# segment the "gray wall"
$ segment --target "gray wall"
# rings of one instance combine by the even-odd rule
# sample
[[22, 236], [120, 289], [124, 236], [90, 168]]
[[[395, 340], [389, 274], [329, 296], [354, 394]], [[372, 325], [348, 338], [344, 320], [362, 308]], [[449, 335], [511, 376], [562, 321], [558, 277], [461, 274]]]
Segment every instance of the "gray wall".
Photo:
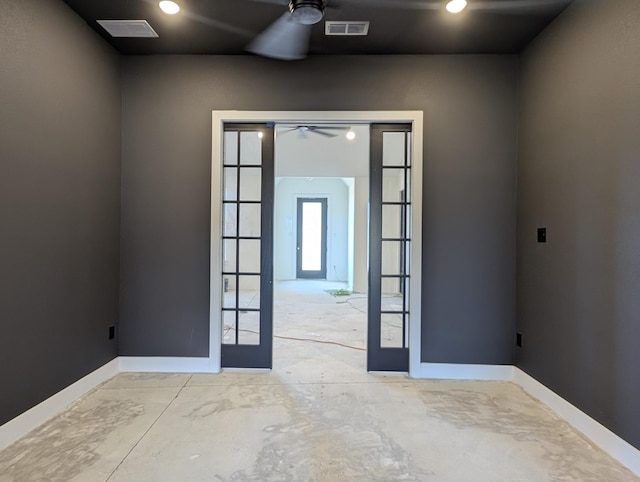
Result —
[[118, 56], [59, 0], [3, 0], [0, 18], [0, 378], [2, 385], [0, 400], [0, 425], [114, 358], [117, 353], [116, 341], [108, 341], [108, 326], [117, 323], [118, 313], [119, 230], [121, 94]]
[[[636, 0], [578, 1], [528, 48], [522, 59], [522, 95], [520, 129], [518, 199], [518, 329], [523, 335], [523, 347], [517, 351], [518, 366], [640, 449], [640, 377], [637, 370], [640, 365], [640, 156], [640, 3]], [[548, 227], [548, 244], [536, 244], [537, 227]]]
[[424, 361], [512, 364], [515, 315], [515, 187], [518, 59], [512, 56], [362, 56], [310, 58], [302, 62], [286, 63], [253, 57], [160, 56], [123, 58], [123, 159], [121, 311], [121, 355], [208, 356], [211, 111], [225, 109], [254, 110], [425, 110], [425, 121], [423, 351]]

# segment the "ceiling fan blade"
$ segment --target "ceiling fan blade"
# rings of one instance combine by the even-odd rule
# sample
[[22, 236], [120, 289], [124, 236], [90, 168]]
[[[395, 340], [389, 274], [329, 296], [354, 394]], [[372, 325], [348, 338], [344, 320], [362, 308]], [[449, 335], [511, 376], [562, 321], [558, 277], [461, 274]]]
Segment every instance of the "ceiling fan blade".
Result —
[[286, 129], [280, 129], [277, 131], [281, 134], [285, 134], [294, 131], [298, 130], [298, 128], [290, 128]]
[[341, 131], [346, 130], [350, 130], [351, 128], [352, 127], [340, 126], [312, 126], [308, 128], [311, 130], [322, 130], [326, 131], [331, 130], [337, 130]]
[[220, 30], [239, 35], [248, 39], [253, 37], [255, 33], [248, 30], [237, 27], [217, 20], [212, 18], [207, 17], [191, 12], [187, 11], [183, 11], [183, 15], [189, 19]]
[[311, 27], [307, 25], [303, 25], [295, 21], [291, 13], [287, 12], [272, 24], [263, 32], [256, 37], [245, 49], [255, 54], [271, 58], [283, 60], [299, 60], [305, 58], [308, 50]]
[[337, 137], [337, 134], [333, 134], [326, 132], [325, 132], [322, 130], [312, 129], [314, 130], [310, 130], [309, 132], [323, 136], [329, 138], [333, 138]]

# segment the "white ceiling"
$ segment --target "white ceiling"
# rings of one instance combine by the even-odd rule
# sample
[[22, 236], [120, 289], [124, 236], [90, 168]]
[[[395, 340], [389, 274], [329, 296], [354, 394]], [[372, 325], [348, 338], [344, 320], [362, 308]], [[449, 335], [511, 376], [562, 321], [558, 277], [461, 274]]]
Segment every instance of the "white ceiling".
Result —
[[[291, 125], [284, 126], [276, 125], [275, 160], [275, 177], [367, 177], [369, 172], [369, 125], [345, 125], [352, 128], [356, 135], [354, 140], [347, 140], [345, 136], [346, 131], [331, 131], [338, 135], [332, 139], [308, 131], [303, 139], [297, 130], [285, 132]], [[341, 125], [332, 122], [331, 126]], [[321, 123], [312, 125], [321, 127]]]

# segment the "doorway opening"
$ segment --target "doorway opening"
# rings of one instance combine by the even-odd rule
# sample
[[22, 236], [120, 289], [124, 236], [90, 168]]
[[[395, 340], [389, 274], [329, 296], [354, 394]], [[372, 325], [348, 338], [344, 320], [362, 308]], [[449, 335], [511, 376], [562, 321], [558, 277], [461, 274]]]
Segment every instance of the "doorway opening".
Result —
[[[210, 371], [219, 371], [223, 366], [272, 368], [273, 315], [278, 313], [280, 302], [272, 305], [278, 282], [325, 283], [324, 295], [335, 297], [335, 306], [366, 303], [359, 311], [367, 313], [367, 370], [415, 371], [420, 368], [420, 296], [408, 296], [420, 291], [421, 245], [420, 241], [422, 160], [421, 155], [422, 112], [335, 112], [277, 113], [224, 111], [213, 113], [211, 277], [211, 320]], [[306, 136], [322, 128], [348, 129], [354, 125], [371, 128], [369, 167], [372, 173], [365, 215], [353, 216], [353, 197], [348, 195], [347, 208], [341, 210], [357, 222], [366, 222], [364, 249], [355, 248], [356, 227], [350, 224], [339, 234], [348, 241], [337, 241], [332, 225], [335, 221], [335, 201], [317, 186], [309, 192], [296, 189], [292, 213], [289, 217], [278, 214], [277, 190], [288, 183], [302, 181], [311, 182], [323, 176], [315, 175], [297, 159], [299, 172], [289, 176], [278, 175], [274, 152], [280, 123], [296, 124], [290, 131], [299, 131], [303, 125]], [[321, 272], [323, 279], [298, 279], [297, 251], [302, 251], [304, 236], [298, 241], [298, 199], [320, 200], [320, 227], [324, 218], [326, 241], [320, 240], [308, 271]], [[362, 272], [353, 262], [364, 254], [367, 296], [338, 300], [336, 294], [360, 294], [353, 288]], [[384, 326], [400, 317], [401, 346], [384, 346]], [[334, 174], [321, 180], [340, 182], [348, 194], [357, 191], [358, 177]], [[283, 244], [275, 234], [279, 222], [288, 228], [293, 249], [286, 250], [285, 258], [279, 257]], [[243, 336], [244, 317], [248, 313], [257, 320], [257, 344], [249, 343], [256, 337]], [[321, 326], [330, 330], [334, 327], [326, 323], [327, 307], [315, 311]], [[260, 287], [257, 296], [245, 296], [249, 281]], [[261, 363], [245, 361], [262, 351], [266, 355]], [[284, 279], [278, 272], [289, 267], [294, 275]], [[300, 201], [301, 223], [304, 227], [304, 201]], [[339, 251], [347, 263], [334, 262]], [[234, 319], [235, 325], [224, 322], [224, 316]], [[300, 318], [310, 319], [314, 314], [308, 313]], [[235, 285], [224, 278], [235, 279]], [[330, 288], [328, 282], [339, 283]], [[390, 292], [395, 299], [388, 302]], [[317, 151], [307, 148], [306, 153]]]
[[300, 359], [323, 360], [323, 364], [340, 363], [344, 370], [366, 372], [367, 298], [367, 273], [369, 165], [370, 138], [368, 124], [314, 124], [305, 119], [303, 131], [286, 124], [275, 123], [275, 151], [274, 164], [275, 178], [274, 255], [274, 356], [274, 368], [284, 371], [295, 371]]

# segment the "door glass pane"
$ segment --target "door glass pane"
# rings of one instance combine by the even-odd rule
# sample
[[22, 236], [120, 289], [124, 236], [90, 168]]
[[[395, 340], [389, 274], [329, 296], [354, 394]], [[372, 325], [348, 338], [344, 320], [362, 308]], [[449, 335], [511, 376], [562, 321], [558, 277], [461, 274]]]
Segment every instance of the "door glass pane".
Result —
[[239, 330], [238, 336], [239, 340], [239, 344], [248, 345], [258, 345], [260, 342], [260, 312], [256, 311], [240, 311], [238, 320]]
[[223, 236], [237, 236], [237, 204], [223, 203]]
[[238, 309], [260, 309], [260, 276], [239, 276], [239, 294]]
[[402, 256], [402, 251], [401, 251], [403, 243], [394, 241], [384, 241], [382, 244], [381, 260], [382, 264], [382, 275], [398, 275], [402, 274], [402, 265], [403, 261]]
[[236, 276], [234, 275], [223, 276], [223, 298], [222, 307], [226, 309], [231, 309], [236, 308]]
[[405, 166], [405, 156], [406, 134], [403, 132], [383, 132], [383, 166]]
[[261, 263], [260, 254], [260, 240], [239, 240], [239, 271], [242, 273], [260, 273], [260, 261]]
[[399, 348], [403, 347], [403, 317], [402, 313], [392, 314], [381, 314], [381, 347], [387, 347]]
[[262, 162], [262, 140], [257, 131], [250, 132], [240, 132], [240, 164], [260, 165]]
[[244, 237], [259, 237], [261, 230], [261, 204], [250, 204], [242, 203], [239, 207], [240, 211], [239, 216], [239, 236]]
[[223, 200], [237, 200], [237, 168], [224, 168], [223, 179]]
[[[222, 271], [228, 273], [236, 271], [236, 240], [232, 240], [225, 239], [223, 242], [223, 266]], [[228, 290], [229, 287], [228, 280], [226, 288]]]
[[224, 150], [223, 157], [224, 155], [223, 163], [226, 165], [238, 165], [238, 132], [224, 132]]
[[302, 269], [306, 271], [320, 271], [322, 267], [322, 203], [318, 202], [304, 202], [302, 206]]
[[391, 238], [398, 239], [403, 237], [403, 205], [383, 205], [382, 210], [382, 238]]
[[223, 344], [236, 344], [236, 311], [222, 311], [223, 325]]
[[398, 279], [386, 279], [395, 283], [395, 293], [383, 293], [381, 300], [381, 311], [402, 312], [403, 308], [403, 298], [398, 292]]
[[403, 201], [405, 186], [404, 178], [405, 174], [405, 169], [388, 168], [382, 170], [383, 178], [383, 202], [399, 202]]
[[245, 201], [261, 201], [261, 168], [240, 168], [240, 200]]

